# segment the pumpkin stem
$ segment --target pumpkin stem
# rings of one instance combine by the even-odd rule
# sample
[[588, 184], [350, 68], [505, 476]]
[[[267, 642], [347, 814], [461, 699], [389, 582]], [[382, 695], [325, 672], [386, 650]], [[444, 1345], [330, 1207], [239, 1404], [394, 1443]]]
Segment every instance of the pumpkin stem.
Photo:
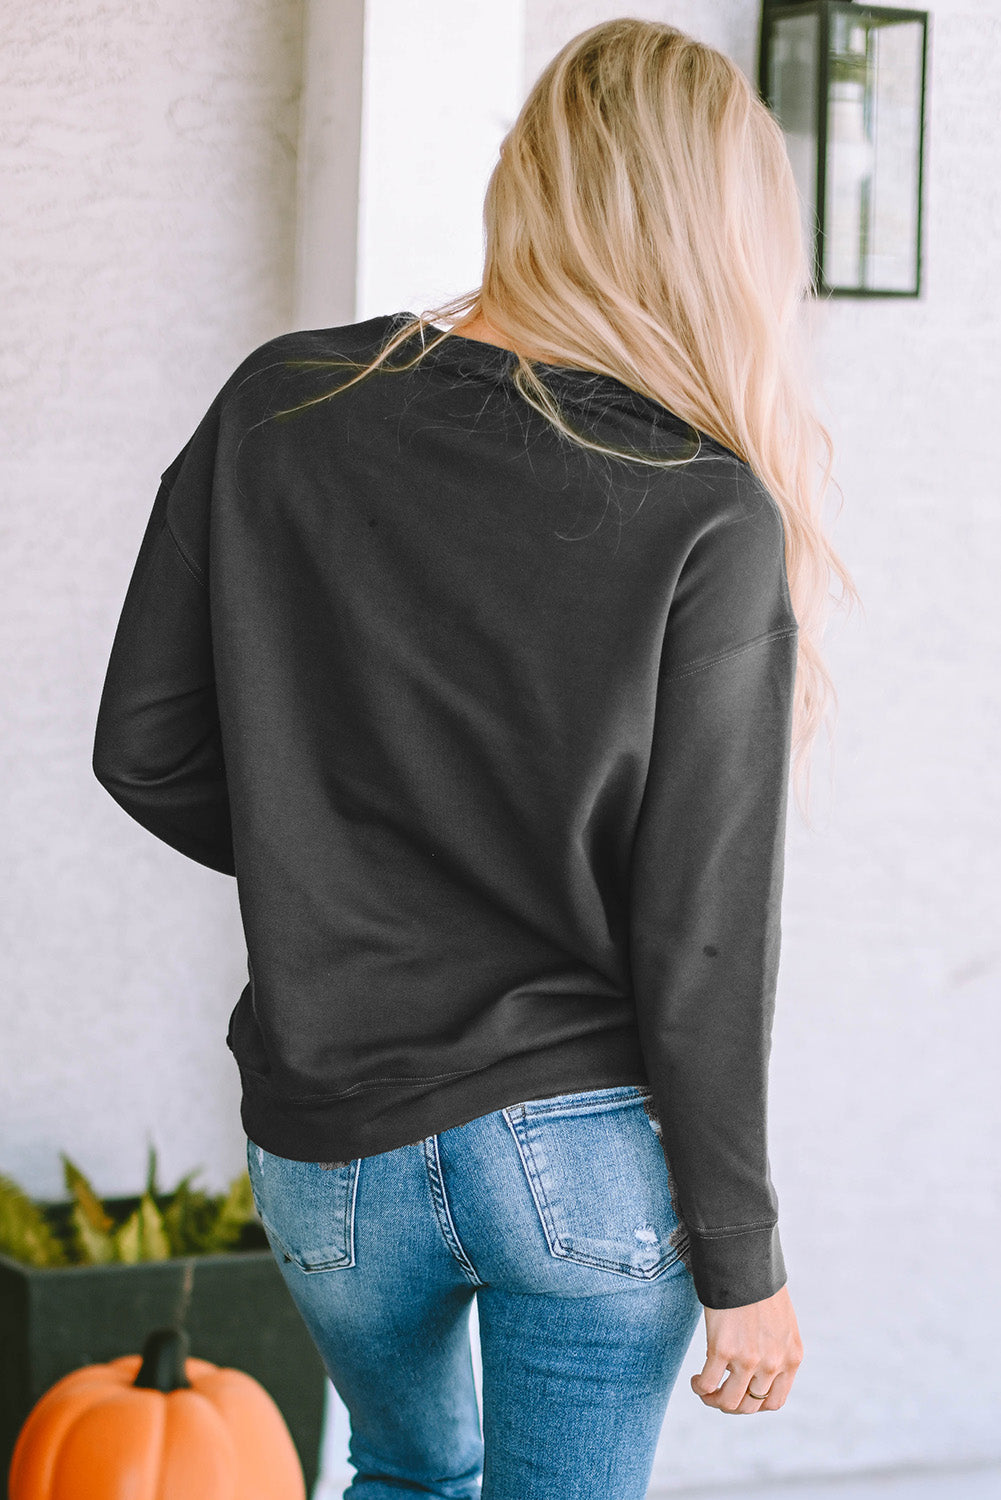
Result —
[[186, 1330], [181, 1327], [164, 1327], [151, 1332], [145, 1340], [141, 1367], [133, 1383], [134, 1387], [154, 1389], [166, 1393], [179, 1389], [191, 1387], [185, 1372], [185, 1362], [189, 1349], [189, 1339]]

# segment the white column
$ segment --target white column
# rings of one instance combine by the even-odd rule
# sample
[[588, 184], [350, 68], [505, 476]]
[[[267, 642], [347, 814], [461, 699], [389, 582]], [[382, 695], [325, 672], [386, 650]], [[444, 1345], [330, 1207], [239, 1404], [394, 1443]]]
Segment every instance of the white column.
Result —
[[503, 136], [515, 117], [523, 96], [524, 0], [306, 0], [299, 182], [296, 309], [297, 327], [326, 326], [421, 306], [478, 286], [483, 260], [482, 199]]
[[297, 184], [297, 221], [294, 314], [296, 328], [329, 327], [353, 321], [356, 296], [359, 164], [362, 105], [365, 0], [304, 0], [303, 45]]

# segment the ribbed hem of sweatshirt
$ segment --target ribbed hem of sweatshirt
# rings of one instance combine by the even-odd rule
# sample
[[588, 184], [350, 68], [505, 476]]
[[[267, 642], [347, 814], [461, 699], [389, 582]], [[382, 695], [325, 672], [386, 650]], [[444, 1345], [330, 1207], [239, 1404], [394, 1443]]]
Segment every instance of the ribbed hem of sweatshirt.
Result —
[[286, 1101], [275, 1095], [266, 1079], [240, 1068], [243, 1091], [240, 1120], [249, 1139], [274, 1155], [302, 1161], [344, 1161], [376, 1155], [426, 1138], [513, 1104], [565, 1093], [628, 1084], [650, 1087], [634, 1027], [582, 1036], [540, 1051], [506, 1057], [489, 1066], [451, 1078], [369, 1087], [350, 1094], [312, 1101]]
[[787, 1277], [777, 1223], [771, 1226], [712, 1235], [689, 1230], [690, 1267], [700, 1302], [706, 1307], [717, 1309], [740, 1307], [772, 1296], [786, 1283]]
[[[272, 1154], [294, 1160], [349, 1162], [412, 1144], [510, 1105], [567, 1093], [627, 1084], [650, 1087], [634, 1027], [580, 1037], [540, 1051], [504, 1058], [488, 1067], [445, 1080], [368, 1088], [354, 1093], [312, 1101], [288, 1101], [276, 1096], [265, 1078], [240, 1068], [243, 1091], [240, 1120], [249, 1139]], [[787, 1280], [777, 1225], [715, 1235], [689, 1232], [685, 1257], [701, 1304], [715, 1309], [741, 1306], [772, 1296]]]

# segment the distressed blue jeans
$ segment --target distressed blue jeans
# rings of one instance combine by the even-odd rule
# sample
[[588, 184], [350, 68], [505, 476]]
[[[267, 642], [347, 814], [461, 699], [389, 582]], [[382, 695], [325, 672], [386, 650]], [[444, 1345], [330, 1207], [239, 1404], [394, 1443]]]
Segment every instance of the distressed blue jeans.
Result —
[[[449, 1500], [643, 1500], [669, 1399], [702, 1311], [687, 1262], [687, 1235], [675, 1212], [670, 1176], [647, 1089], [625, 1084], [523, 1102], [382, 1154], [335, 1165], [288, 1160], [248, 1142], [247, 1159], [255, 1201], [274, 1256], [350, 1419], [349, 1459], [356, 1472], [343, 1500], [395, 1500], [414, 1495]], [[482, 1367], [482, 1422], [474, 1380], [468, 1316], [476, 1296]]]

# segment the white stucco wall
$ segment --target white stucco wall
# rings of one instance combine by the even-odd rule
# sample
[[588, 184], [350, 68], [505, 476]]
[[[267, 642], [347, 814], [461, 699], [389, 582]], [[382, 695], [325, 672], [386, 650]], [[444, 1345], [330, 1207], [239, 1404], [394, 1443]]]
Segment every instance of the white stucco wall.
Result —
[[97, 705], [115, 624], [162, 471], [180, 449], [224, 379], [252, 347], [290, 325], [301, 13], [297, 0], [170, 0], [51, 0], [50, 4], [0, 6], [2, 213], [0, 299], [4, 310], [0, 473], [4, 498], [2, 863], [4, 868], [0, 1166], [38, 1196], [63, 1196], [59, 1150], [68, 1151], [104, 1194], [136, 1192], [144, 1177], [147, 1132], [157, 1145], [165, 1187], [201, 1163], [200, 1186], [219, 1187], [243, 1165], [236, 1070], [224, 1042], [228, 1016], [246, 976], [234, 882], [177, 855], [125, 816], [92, 776], [90, 760]]
[[[704, 1408], [687, 1386], [705, 1352], [697, 1335], [664, 1424], [655, 1492], [708, 1483], [1001, 1458], [994, 1248], [999, 1241], [998, 1102], [999, 723], [995, 579], [1001, 558], [992, 441], [1001, 395], [998, 276], [1001, 0], [942, 0], [933, 10], [926, 165], [925, 290], [920, 301], [835, 301], [818, 310], [818, 379], [846, 505], [832, 532], [864, 598], [865, 616], [833, 617], [827, 653], [841, 699], [833, 762], [821, 740], [816, 757], [813, 831], [790, 813], [782, 966], [772, 1070], [771, 1139], [787, 1263], [807, 1356], [787, 1407], [765, 1420], [731, 1422]], [[158, 480], [227, 374], [251, 347], [294, 323], [342, 320], [343, 277], [297, 301], [294, 283], [301, 14], [298, 0], [218, 0], [214, 6], [57, 0], [46, 7], [0, 7], [1, 292], [5, 313], [0, 389], [5, 535], [2, 855], [4, 866], [0, 1166], [39, 1196], [62, 1194], [57, 1151], [68, 1150], [105, 1193], [134, 1191], [144, 1169], [147, 1132], [157, 1143], [165, 1184], [202, 1163], [204, 1186], [221, 1186], [242, 1164], [238, 1079], [223, 1036], [246, 970], [233, 881], [188, 862], [132, 824], [90, 775], [95, 708], [115, 622]], [[726, 51], [755, 76], [756, 0], [683, 0], [615, 6], [584, 0], [528, 0], [523, 36], [520, 4], [369, 0], [362, 58], [356, 316], [426, 304], [477, 284], [481, 197], [497, 142], [538, 68], [575, 32], [615, 12], [668, 19]], [[334, 1421], [332, 1469], [344, 1434]]]

